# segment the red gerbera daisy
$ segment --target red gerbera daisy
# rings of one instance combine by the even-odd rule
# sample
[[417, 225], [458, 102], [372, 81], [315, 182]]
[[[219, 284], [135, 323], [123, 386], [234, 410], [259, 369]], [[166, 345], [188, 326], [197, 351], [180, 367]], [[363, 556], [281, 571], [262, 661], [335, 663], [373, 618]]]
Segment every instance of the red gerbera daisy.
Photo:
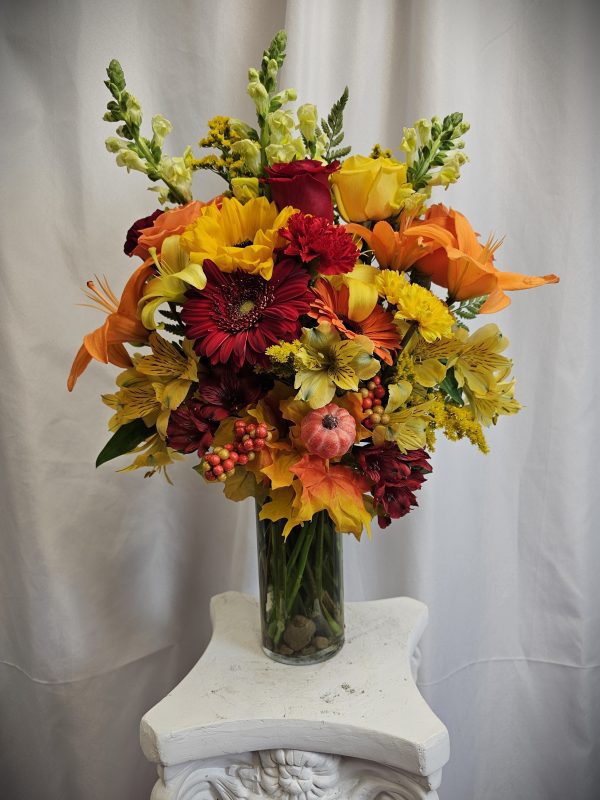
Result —
[[315, 262], [315, 269], [322, 274], [340, 274], [350, 272], [354, 267], [359, 257], [359, 251], [352, 238], [346, 231], [344, 226], [336, 226], [323, 217], [316, 217], [301, 213], [296, 213], [289, 218], [286, 228], [280, 230], [280, 235], [291, 243], [284, 248], [285, 255], [299, 257], [303, 263]]
[[309, 276], [291, 259], [285, 259], [274, 266], [272, 278], [268, 281], [257, 275], [238, 270], [228, 273], [221, 272], [212, 261], [206, 259], [202, 265], [207, 278], [207, 284], [203, 291], [190, 290], [181, 312], [187, 338], [194, 341], [195, 352], [209, 358], [212, 364], [230, 363], [239, 368], [246, 363], [268, 365], [265, 349], [280, 340], [291, 341], [300, 334], [300, 316], [308, 312], [311, 296], [307, 286]]

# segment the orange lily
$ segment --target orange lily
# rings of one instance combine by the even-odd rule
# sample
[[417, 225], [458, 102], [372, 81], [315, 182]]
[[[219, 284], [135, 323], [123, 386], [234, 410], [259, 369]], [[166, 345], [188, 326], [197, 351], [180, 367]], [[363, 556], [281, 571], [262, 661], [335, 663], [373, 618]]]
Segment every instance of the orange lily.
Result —
[[[419, 260], [439, 246], [434, 240], [426, 242], [421, 238], [405, 235], [406, 231], [411, 226], [412, 218], [402, 213], [400, 219], [400, 231], [395, 231], [387, 221], [380, 221], [376, 223], [372, 230], [362, 225], [352, 223], [345, 226], [346, 230], [361, 237], [373, 251], [379, 265], [383, 268], [398, 270], [407, 270]], [[452, 236], [440, 227], [438, 234], [438, 239], [445, 240], [448, 245], [452, 245]]]
[[[433, 242], [436, 248], [415, 263], [416, 269], [429, 276], [434, 283], [447, 288], [451, 301], [462, 300], [489, 294], [479, 313], [491, 313], [507, 306], [511, 302], [504, 290], [525, 289], [559, 281], [558, 277], [552, 274], [539, 277], [499, 271], [494, 265], [494, 253], [502, 242], [495, 242], [490, 238], [483, 246], [465, 216], [438, 203], [430, 208], [424, 221], [415, 223], [405, 230], [405, 235]], [[447, 242], [450, 234], [451, 242]]]
[[99, 280], [100, 288], [92, 281], [87, 282], [88, 291], [83, 293], [95, 304], [91, 307], [102, 309], [108, 315], [104, 324], [84, 337], [82, 345], [76, 355], [67, 382], [67, 390], [72, 391], [78, 378], [85, 370], [92, 359], [105, 363], [110, 363], [123, 368], [132, 367], [132, 361], [124, 346], [125, 342], [138, 343], [146, 341], [150, 332], [142, 324], [137, 315], [137, 306], [147, 280], [153, 273], [152, 261], [150, 258], [136, 270], [129, 279], [119, 302], [107, 282]]

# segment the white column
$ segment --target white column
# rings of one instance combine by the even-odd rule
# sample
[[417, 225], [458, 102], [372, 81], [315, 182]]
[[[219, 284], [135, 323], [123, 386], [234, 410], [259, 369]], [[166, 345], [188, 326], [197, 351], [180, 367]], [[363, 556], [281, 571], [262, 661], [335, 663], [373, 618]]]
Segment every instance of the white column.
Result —
[[412, 671], [417, 665], [417, 645], [428, 620], [425, 605], [407, 597], [346, 605], [346, 644], [332, 660], [313, 666], [290, 666], [276, 663], [263, 654], [260, 645], [260, 626], [257, 600], [231, 591], [213, 598], [211, 607], [214, 635], [202, 658], [178, 686], [142, 718], [140, 743], [147, 758], [158, 765], [159, 779], [152, 793], [152, 800], [251, 800], [268, 797], [296, 800], [436, 800], [443, 766], [449, 758], [448, 732], [422, 698], [415, 685]]

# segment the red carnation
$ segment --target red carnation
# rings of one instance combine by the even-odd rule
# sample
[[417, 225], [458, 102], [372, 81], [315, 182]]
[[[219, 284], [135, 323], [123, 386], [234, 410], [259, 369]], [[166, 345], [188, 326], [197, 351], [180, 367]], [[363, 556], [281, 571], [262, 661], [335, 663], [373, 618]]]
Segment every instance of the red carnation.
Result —
[[305, 213], [323, 217], [333, 221], [333, 204], [329, 184], [329, 175], [340, 167], [338, 160], [327, 164], [317, 160], [306, 159], [288, 163], [275, 164], [265, 169], [273, 200], [280, 210], [289, 205]]
[[354, 267], [359, 257], [359, 251], [352, 238], [346, 231], [344, 226], [336, 226], [323, 217], [316, 217], [298, 213], [291, 216], [286, 227], [280, 231], [280, 235], [290, 242], [283, 251], [287, 255], [298, 257], [305, 263], [315, 261], [316, 270], [322, 274], [338, 274], [350, 272]]
[[142, 230], [151, 226], [156, 218], [162, 214], [164, 210], [157, 209], [150, 215], [136, 220], [126, 233], [126, 240], [123, 248], [126, 255], [131, 256], [136, 247]]
[[221, 272], [213, 262], [207, 259], [202, 264], [208, 283], [202, 291], [190, 290], [180, 314], [189, 340], [195, 340], [194, 347], [197, 353], [210, 359], [212, 364], [232, 363], [238, 369], [245, 364], [269, 366], [265, 350], [280, 340], [293, 341], [300, 333], [300, 316], [309, 312], [312, 296], [307, 287], [309, 276], [304, 270], [298, 270], [295, 260], [285, 259], [274, 266], [272, 278], [268, 281], [260, 276], [237, 270], [230, 273]]
[[357, 461], [360, 468], [369, 479], [373, 481], [372, 493], [380, 527], [384, 528], [390, 525], [391, 519], [397, 519], [410, 512], [411, 507], [418, 505], [414, 492], [418, 490], [426, 479], [426, 474], [432, 471], [428, 454], [422, 449], [402, 453], [394, 442], [385, 442], [381, 445], [371, 445], [357, 449]]

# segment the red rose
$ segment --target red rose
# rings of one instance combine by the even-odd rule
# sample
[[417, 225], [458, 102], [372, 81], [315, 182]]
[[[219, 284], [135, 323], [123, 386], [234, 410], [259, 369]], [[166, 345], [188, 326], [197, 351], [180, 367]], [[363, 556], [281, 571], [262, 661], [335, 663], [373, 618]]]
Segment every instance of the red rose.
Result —
[[316, 160], [306, 159], [289, 163], [279, 163], [265, 169], [268, 177], [267, 181], [270, 187], [272, 199], [280, 209], [291, 205], [300, 211], [333, 221], [333, 204], [329, 187], [329, 175], [340, 167], [338, 160], [328, 164]]

